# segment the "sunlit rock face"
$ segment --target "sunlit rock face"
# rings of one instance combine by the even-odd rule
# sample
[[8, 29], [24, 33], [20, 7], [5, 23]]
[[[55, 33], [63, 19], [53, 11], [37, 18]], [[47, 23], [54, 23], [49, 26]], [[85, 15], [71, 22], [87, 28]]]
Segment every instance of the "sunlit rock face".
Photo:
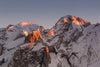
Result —
[[[68, 16], [61, 17], [58, 21], [52, 29], [51, 27], [51, 30], [46, 34], [49, 35], [55, 35], [55, 33], [57, 29], [56, 28], [58, 27], [63, 28], [63, 26], [65, 26], [67, 24], [74, 24], [80, 26], [87, 26], [91, 24], [91, 23], [79, 17], [72, 16], [70, 15], [66, 15]], [[55, 29], [56, 29], [56, 30], [55, 31]]]
[[88, 24], [89, 23], [89, 24], [91, 23], [87, 21], [79, 17], [71, 16], [72, 15], [68, 15], [63, 17], [62, 17], [58, 20], [57, 24], [61, 24], [70, 23], [80, 25]]
[[[15, 40], [20, 37], [21, 37], [25, 36], [22, 34], [25, 33], [26, 33], [27, 36], [27, 33], [30, 33], [33, 31], [35, 31], [39, 29], [40, 33], [43, 33], [45, 29], [43, 26], [40, 26], [31, 22], [20, 22], [20, 23], [16, 25], [12, 25], [8, 26], [6, 33], [7, 33], [8, 37], [13, 37], [10, 39]], [[25, 31], [26, 31], [27, 32], [25, 32]]]
[[35, 23], [29, 22], [21, 22], [20, 24], [22, 27], [28, 25], [33, 25]]
[[54, 35], [54, 28], [53, 28], [45, 35]]

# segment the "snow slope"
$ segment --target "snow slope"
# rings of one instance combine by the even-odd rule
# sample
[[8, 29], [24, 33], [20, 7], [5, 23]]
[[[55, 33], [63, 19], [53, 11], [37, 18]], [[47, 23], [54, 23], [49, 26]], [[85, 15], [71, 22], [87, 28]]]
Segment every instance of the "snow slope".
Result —
[[100, 67], [100, 61], [95, 63], [94, 63], [89, 66], [90, 67]]

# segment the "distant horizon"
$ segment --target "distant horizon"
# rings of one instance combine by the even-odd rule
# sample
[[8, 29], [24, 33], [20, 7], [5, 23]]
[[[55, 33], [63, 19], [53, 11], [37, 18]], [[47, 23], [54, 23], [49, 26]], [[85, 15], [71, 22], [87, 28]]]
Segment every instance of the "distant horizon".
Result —
[[70, 0], [47, 0], [49, 1], [45, 0], [8, 0], [10, 1], [6, 0], [1, 0], [0, 3], [0, 28], [8, 26], [10, 24], [16, 25], [17, 24], [23, 21], [28, 22], [32, 22], [39, 25], [43, 26], [45, 28], [50, 28], [62, 17], [68, 15], [70, 15], [82, 18], [86, 20], [92, 22], [90, 23], [94, 24], [100, 21], [100, 10], [99, 8], [100, 4], [100, 0], [74, 0], [76, 1]]

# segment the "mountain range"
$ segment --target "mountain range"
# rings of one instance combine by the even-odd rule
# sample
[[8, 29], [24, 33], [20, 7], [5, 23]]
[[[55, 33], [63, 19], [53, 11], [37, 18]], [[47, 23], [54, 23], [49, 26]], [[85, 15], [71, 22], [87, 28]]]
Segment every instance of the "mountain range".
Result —
[[[60, 18], [54, 26], [50, 29], [46, 29], [42, 26], [35, 24], [31, 22], [22, 22], [16, 25], [8, 25], [8, 26], [4, 28], [0, 28], [0, 66], [3, 67], [99, 67], [100, 63], [100, 23], [94, 24], [91, 23], [86, 20], [79, 17], [74, 16], [70, 15], [68, 15]], [[26, 38], [24, 30], [28, 34], [29, 34], [33, 31], [35, 31], [39, 30], [41, 34], [42, 38], [42, 41], [40, 38], [38, 42], [33, 42], [31, 48], [24, 48], [27, 46], [32, 42], [28, 41], [30, 42], [25, 42], [28, 40], [25, 40]], [[34, 45], [35, 44], [37, 45]]]

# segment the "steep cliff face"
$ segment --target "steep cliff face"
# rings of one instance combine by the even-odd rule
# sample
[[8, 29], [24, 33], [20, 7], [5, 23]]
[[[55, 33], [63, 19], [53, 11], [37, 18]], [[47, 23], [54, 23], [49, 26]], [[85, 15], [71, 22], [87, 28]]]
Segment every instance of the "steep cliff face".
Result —
[[[27, 49], [22, 46], [24, 46], [30, 44], [28, 43], [24, 44], [19, 47], [17, 47], [15, 51], [14, 50], [12, 50], [11, 48], [10, 53], [8, 50], [8, 54], [14, 54], [12, 55], [14, 57], [9, 59], [9, 63], [6, 65], [9, 67], [90, 67], [97, 62], [100, 62], [100, 29], [100, 24], [92, 24], [89, 22], [81, 18], [69, 15], [68, 15], [59, 19], [57, 23], [53, 26], [49, 32], [45, 32], [47, 33], [43, 35], [43, 41], [39, 40], [39, 41], [36, 46], [32, 46], [31, 48]], [[25, 37], [21, 37], [14, 41], [13, 44], [16, 45], [15, 43], [19, 42], [19, 44], [23, 43]], [[48, 47], [49, 51], [49, 56], [46, 51], [46, 47]], [[1, 66], [5, 67], [6, 62]], [[14, 51], [15, 52], [11, 53], [11, 51]]]

